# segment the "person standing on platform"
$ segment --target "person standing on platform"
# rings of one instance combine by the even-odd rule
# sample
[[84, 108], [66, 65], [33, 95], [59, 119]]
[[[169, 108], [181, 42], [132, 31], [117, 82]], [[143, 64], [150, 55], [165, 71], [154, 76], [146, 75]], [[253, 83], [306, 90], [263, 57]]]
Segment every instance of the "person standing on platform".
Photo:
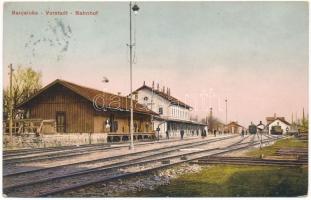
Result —
[[181, 139], [183, 139], [184, 134], [184, 130], [183, 129], [180, 131]]

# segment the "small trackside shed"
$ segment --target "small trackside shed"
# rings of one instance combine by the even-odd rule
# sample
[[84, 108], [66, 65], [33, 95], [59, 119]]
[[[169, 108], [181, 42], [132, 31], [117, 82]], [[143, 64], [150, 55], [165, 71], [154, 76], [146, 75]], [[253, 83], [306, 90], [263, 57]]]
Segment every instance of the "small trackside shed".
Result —
[[[108, 133], [108, 135], [129, 135], [130, 119], [130, 99], [122, 96], [104, 92], [58, 79], [46, 86], [33, 96], [26, 101], [18, 105], [18, 109], [24, 110], [25, 118], [36, 119], [56, 119], [56, 129], [58, 133]], [[151, 119], [151, 115], [158, 115], [141, 104], [139, 104], [134, 100], [134, 130], [135, 134], [140, 133], [153, 134]]]

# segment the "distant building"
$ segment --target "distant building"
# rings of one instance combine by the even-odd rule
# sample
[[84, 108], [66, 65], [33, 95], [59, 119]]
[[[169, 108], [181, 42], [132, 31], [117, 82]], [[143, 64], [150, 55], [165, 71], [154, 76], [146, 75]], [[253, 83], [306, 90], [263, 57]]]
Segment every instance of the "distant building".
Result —
[[[56, 121], [56, 129], [58, 133], [107, 133], [108, 138], [116, 136], [122, 139], [128, 140], [130, 121], [130, 102], [129, 98], [122, 96], [104, 92], [58, 79], [46, 86], [33, 96], [18, 106], [19, 109], [23, 109], [25, 112], [26, 118], [37, 119], [52, 119]], [[138, 136], [143, 137], [152, 135], [153, 133], [151, 121], [151, 115], [158, 115], [134, 100], [134, 137]]]
[[169, 87], [165, 90], [164, 86], [161, 91], [158, 84], [156, 89], [153, 82], [152, 87], [147, 86], [144, 81], [144, 83], [142, 86], [133, 92], [135, 100], [144, 105], [154, 112], [158, 113], [158, 116], [154, 116], [153, 123], [153, 129], [155, 130], [160, 129], [159, 134], [161, 138], [166, 137], [166, 130], [170, 136], [179, 136], [181, 130], [184, 130], [185, 136], [196, 135], [200, 135], [202, 131], [208, 125], [190, 120], [190, 115], [192, 108], [191, 106], [179, 100], [171, 95]]
[[231, 122], [224, 127], [225, 133], [238, 134], [239, 134], [243, 131], [242, 130], [246, 129], [244, 127], [238, 124], [239, 123], [234, 121], [232, 122]]
[[225, 124], [224, 124], [221, 122], [216, 118], [214, 118], [213, 114], [213, 110], [211, 106], [209, 115], [210, 116], [206, 117], [206, 120], [208, 124], [208, 132], [210, 133], [214, 133], [215, 129], [218, 133], [224, 133]]
[[277, 117], [275, 112], [273, 117], [266, 117], [266, 121], [268, 125], [269, 124], [275, 120], [276, 118], [280, 118], [278, 119], [285, 121], [285, 117]]
[[[285, 117], [277, 117], [275, 113], [273, 117], [266, 117], [266, 119], [267, 123], [266, 128], [269, 134], [273, 133], [274, 127], [279, 127], [281, 131], [283, 135], [284, 134], [290, 130], [291, 126], [291, 124], [285, 120]], [[277, 130], [279, 130], [278, 128]]]

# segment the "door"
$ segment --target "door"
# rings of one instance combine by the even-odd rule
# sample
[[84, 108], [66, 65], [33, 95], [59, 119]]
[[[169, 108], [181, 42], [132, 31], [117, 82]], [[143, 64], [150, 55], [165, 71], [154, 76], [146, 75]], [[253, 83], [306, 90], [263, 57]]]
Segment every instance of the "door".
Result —
[[58, 133], [65, 133], [66, 131], [66, 113], [64, 112], [56, 112], [56, 129]]
[[95, 116], [94, 119], [94, 133], [104, 133], [106, 129], [106, 125], [107, 119], [103, 118], [105, 117], [99, 116]]
[[115, 118], [115, 117], [112, 113], [109, 118], [110, 128], [110, 132], [116, 132], [115, 121], [114, 122]]

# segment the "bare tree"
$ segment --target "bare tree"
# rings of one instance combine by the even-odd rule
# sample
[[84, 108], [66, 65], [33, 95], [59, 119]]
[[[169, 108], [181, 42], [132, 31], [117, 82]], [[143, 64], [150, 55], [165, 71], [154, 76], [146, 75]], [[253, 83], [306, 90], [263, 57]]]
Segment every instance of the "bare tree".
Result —
[[215, 130], [219, 129], [222, 124], [220, 120], [214, 117], [210, 116], [209, 116], [207, 120], [208, 126], [209, 131], [212, 132], [214, 130]]
[[[26, 100], [40, 89], [42, 88], [41, 80], [42, 74], [41, 76], [41, 72], [35, 71], [31, 68], [30, 67], [26, 68], [19, 67], [13, 72], [12, 83], [12, 92], [13, 106], [13, 110], [14, 116], [16, 113], [15, 107], [19, 104]], [[4, 100], [3, 104], [4, 108], [4, 112], [8, 113], [9, 107], [9, 102], [10, 98], [9, 91], [9, 85], [4, 91]]]

